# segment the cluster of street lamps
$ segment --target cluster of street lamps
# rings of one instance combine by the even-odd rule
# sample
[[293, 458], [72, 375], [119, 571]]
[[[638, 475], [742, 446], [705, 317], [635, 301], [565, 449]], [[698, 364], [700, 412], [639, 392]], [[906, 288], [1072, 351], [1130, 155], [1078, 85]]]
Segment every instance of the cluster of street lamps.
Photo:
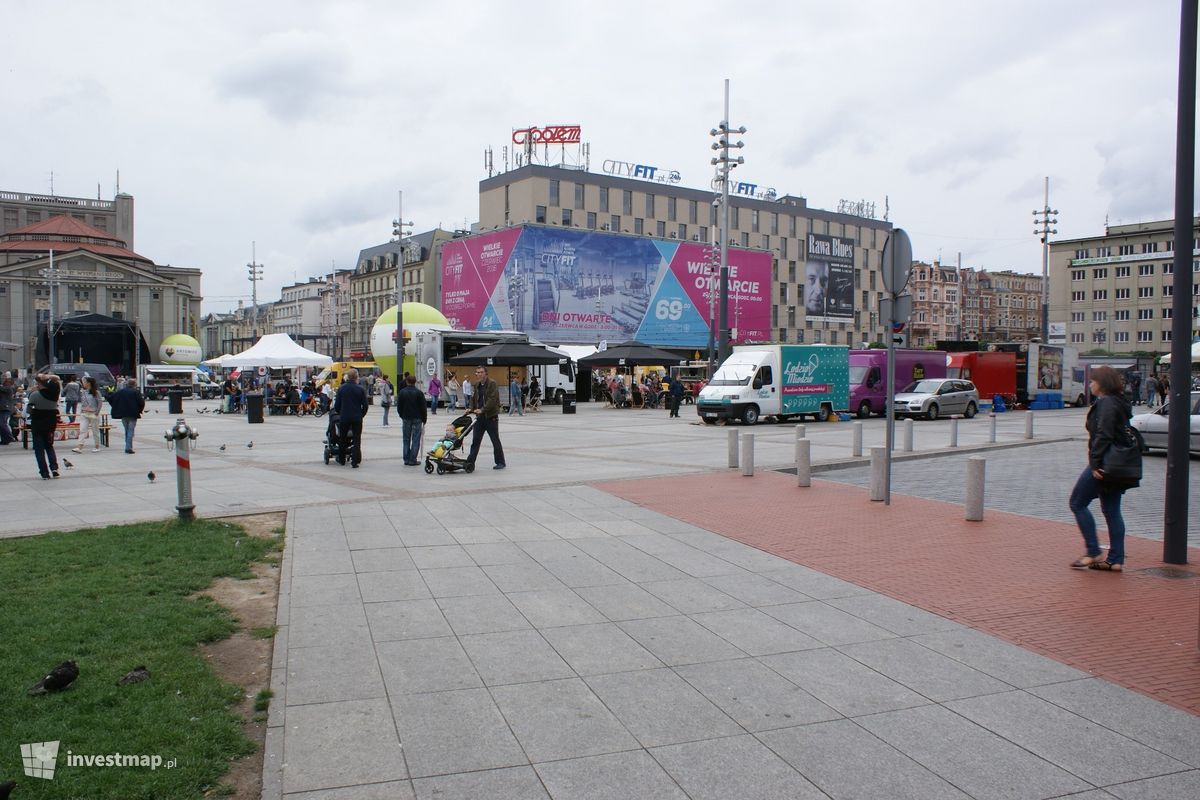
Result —
[[733, 130], [729, 126], [729, 80], [725, 78], [724, 91], [724, 116], [716, 128], [711, 129], [709, 135], [717, 139], [710, 147], [720, 153], [709, 162], [717, 168], [718, 175], [717, 179], [721, 184], [721, 196], [716, 202], [721, 205], [720, 238], [718, 356], [718, 363], [723, 362], [730, 354], [730, 333], [728, 311], [729, 266], [728, 262], [729, 222], [729, 175], [731, 170], [744, 163], [744, 158], [740, 156], [734, 157], [729, 154], [731, 150], [744, 148], [744, 142], [731, 143], [730, 134], [744, 134], [747, 129], [743, 126]]
[[1048, 283], [1048, 262], [1049, 252], [1048, 235], [1057, 233], [1056, 229], [1050, 227], [1058, 223], [1057, 217], [1058, 211], [1049, 208], [1049, 176], [1045, 180], [1045, 197], [1043, 210], [1033, 210], [1035, 226], [1034, 235], [1040, 236], [1043, 247], [1043, 264], [1041, 302], [1041, 333], [1043, 342], [1049, 342]]
[[403, 302], [403, 291], [402, 280], [404, 257], [403, 238], [405, 234], [412, 235], [413, 222], [403, 220], [403, 194], [401, 190], [398, 194], [398, 215], [392, 224], [392, 235], [399, 246], [397, 254], [395, 283], [396, 313], [396, 389], [402, 388], [400, 382], [403, 375], [404, 341], [402, 308]]

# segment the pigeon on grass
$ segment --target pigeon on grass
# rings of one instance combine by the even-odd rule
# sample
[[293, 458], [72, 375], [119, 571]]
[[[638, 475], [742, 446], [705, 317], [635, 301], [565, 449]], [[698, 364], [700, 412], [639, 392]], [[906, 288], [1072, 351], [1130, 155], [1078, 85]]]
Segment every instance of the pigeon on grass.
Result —
[[60, 691], [66, 688], [79, 677], [79, 670], [75, 661], [70, 660], [63, 662], [54, 668], [41, 680], [27, 691], [31, 695], [37, 695]]
[[119, 679], [118, 685], [125, 685], [140, 682], [149, 679], [150, 675], [147, 669], [144, 665], [139, 665]]

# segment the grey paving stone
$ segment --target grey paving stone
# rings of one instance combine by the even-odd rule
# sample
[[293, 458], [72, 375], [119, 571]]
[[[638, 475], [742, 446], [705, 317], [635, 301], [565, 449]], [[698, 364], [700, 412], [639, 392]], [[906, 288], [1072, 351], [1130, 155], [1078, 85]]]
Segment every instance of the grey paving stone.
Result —
[[661, 662], [614, 624], [609, 623], [549, 628], [541, 630], [542, 635], [577, 674], [583, 676], [634, 670], [652, 669], [663, 666]]
[[624, 536], [623, 541], [672, 566], [693, 577], [703, 577], [734, 574], [746, 574], [742, 568], [711, 554], [704, 552], [672, 538], [661, 534], [652, 534], [648, 536]]
[[453, 633], [443, 616], [437, 603], [431, 599], [419, 599], [365, 604], [365, 608], [373, 641], [377, 642], [448, 636]]
[[[528, 761], [486, 689], [468, 689], [394, 697], [395, 718], [412, 776], [418, 778], [526, 765]], [[470, 785], [471, 778], [464, 777], [458, 786]]]
[[430, 778], [420, 778], [413, 781], [418, 800], [479, 800], [483, 798], [490, 800], [551, 800], [532, 767], [523, 766], [461, 773]]
[[1030, 689], [1031, 693], [1127, 737], [1157, 750], [1194, 767], [1200, 767], [1200, 718], [1099, 679], [1087, 679]]
[[763, 573], [771, 571], [786, 569], [793, 565], [792, 561], [725, 538], [706, 531], [701, 533], [678, 533], [670, 535], [695, 547], [702, 549], [752, 573]]
[[819, 601], [764, 607], [763, 612], [828, 645], [841, 645], [896, 637], [893, 633]]
[[514, 542], [527, 542], [543, 540], [556, 540], [560, 539], [555, 533], [534, 521], [530, 520], [523, 523], [516, 524], [508, 523], [497, 525], [496, 529], [508, 540]]
[[573, 542], [577, 547], [631, 581], [640, 582], [686, 579], [689, 575], [614, 538], [577, 539]]
[[891, 639], [843, 646], [836, 648], [841, 652], [925, 696], [936, 701], [964, 698], [1009, 691], [1012, 687], [970, 667], [906, 639]]
[[416, 796], [410, 781], [390, 781], [385, 783], [349, 786], [333, 789], [287, 794], [282, 800], [413, 800]]
[[756, 607], [787, 604], [806, 601], [812, 598], [760, 575], [750, 574], [737, 574], [733, 575], [722, 575], [705, 578], [704, 582], [728, 595], [750, 606]]
[[495, 584], [504, 592], [534, 591], [563, 589], [568, 588], [541, 565], [531, 562], [529, 563], [493, 565], [485, 566], [481, 568]]
[[455, 567], [472, 567], [477, 565], [461, 545], [451, 545], [420, 547], [408, 547], [407, 552], [415, 566], [420, 570]]
[[578, 588], [575, 592], [611, 621], [618, 621], [659, 617], [674, 616], [678, 614], [677, 610], [638, 586], [621, 578], [621, 583], [617, 584]]
[[421, 570], [420, 573], [433, 597], [438, 598], [443, 597], [498, 594], [499, 590], [479, 567], [472, 566]]
[[376, 648], [383, 679], [389, 695], [446, 691], [457, 689], [482, 687], [482, 680], [455, 637], [396, 641], [377, 644]]
[[362, 602], [357, 579], [353, 573], [340, 573], [331, 575], [319, 575], [299, 576], [292, 579], [289, 595], [292, 607], [344, 604]]
[[365, 532], [347, 531], [346, 541], [351, 551], [385, 548], [398, 548], [403, 546], [403, 542], [395, 530], [390, 529]]
[[946, 703], [948, 708], [1050, 762], [1094, 784], [1102, 786], [1157, 776], [1187, 770], [1187, 765], [1080, 717], [1047, 701], [1021, 691]]
[[929, 703], [928, 699], [834, 650], [828, 648], [761, 657], [760, 661], [843, 715], [849, 717], [923, 705]]
[[878, 594], [866, 594], [826, 600], [827, 604], [858, 617], [901, 636], [909, 636], [940, 631], [952, 631], [965, 629], [961, 624], [886, 596]]
[[459, 640], [485, 684], [489, 686], [573, 677], [574, 673], [536, 630], [519, 630], [463, 636]]
[[970, 800], [967, 796], [944, 780], [874, 736], [850, 720], [838, 720], [758, 734], [757, 738], [832, 798], [886, 798], [890, 800]]
[[369, 643], [370, 635], [362, 604], [353, 603], [318, 606], [303, 606], [291, 609], [289, 619], [289, 647], [336, 646], [349, 647]]
[[572, 588], [624, 584], [628, 583], [624, 577], [590, 557], [581, 553], [576, 557], [565, 559], [550, 559], [540, 562], [544, 568], [565, 585]]
[[491, 690], [496, 702], [531, 761], [535, 763], [638, 749], [637, 740], [620, 724], [582, 680], [577, 678], [497, 687]]
[[912, 637], [913, 641], [1019, 688], [1024, 688], [1084, 678], [1087, 674], [984, 633], [965, 628], [958, 629], [920, 635]]
[[747, 607], [740, 601], [735, 599], [704, 582], [694, 577], [681, 580], [643, 582], [639, 585], [644, 589], [675, 608], [681, 613], [690, 614]]
[[671, 666], [741, 658], [746, 654], [685, 616], [670, 617], [624, 621], [617, 624], [631, 637], [665, 663]]
[[506, 596], [536, 628], [540, 628], [605, 622], [604, 617], [575, 592], [568, 589], [510, 593]]
[[551, 560], [568, 560], [581, 557], [590, 558], [573, 543], [555, 537], [551, 539], [524, 541], [517, 542], [517, 546], [537, 562], [542, 563]]
[[678, 674], [745, 729], [752, 732], [768, 730], [841, 718], [840, 714], [791, 682], [753, 659], [742, 659], [681, 666], [674, 669]]
[[407, 550], [397, 545], [396, 547], [354, 550], [351, 555], [357, 573], [364, 573], [407, 570], [412, 570], [416, 568]]
[[440, 598], [437, 602], [444, 616], [456, 635], [461, 636], [471, 634], [527, 629], [531, 627], [528, 621], [506, 597], [492, 595]]
[[[348, 778], [360, 783], [376, 783], [408, 779], [405, 761], [387, 700], [373, 699], [300, 706], [288, 709], [284, 731], [283, 788], [285, 793], [345, 786]], [[329, 758], [329, 742], [338, 742], [338, 758]]]
[[654, 748], [650, 753], [693, 800], [814, 800], [824, 800], [825, 795], [753, 736], [740, 736]]
[[496, 526], [474, 526], [472, 527], [456, 527], [449, 530], [452, 537], [461, 545], [475, 545], [495, 543], [504, 543], [510, 541]]
[[869, 590], [800, 565], [793, 565], [779, 569], [760, 572], [764, 576], [815, 599], [825, 599], [850, 596], [858, 594], [870, 594]]
[[414, 569], [398, 571], [362, 573], [357, 576], [359, 589], [364, 603], [419, 599], [426, 599], [432, 596], [419, 572]]
[[537, 764], [535, 768], [555, 800], [631, 800], [687, 800], [686, 796], [671, 777], [643, 750]]
[[445, 545], [449, 546], [458, 545], [458, 541], [445, 529], [436, 525], [406, 525], [399, 527], [398, 534], [404, 546], [409, 548]]
[[940, 706], [927, 706], [862, 717], [857, 720], [866, 729], [974, 798], [989, 800], [993, 798], [1048, 798], [1089, 789], [1093, 786]]
[[[286, 659], [287, 675], [287, 688], [286, 703], [291, 706], [347, 700], [354, 700], [384, 697], [384, 687], [376, 661], [375, 649], [366, 643], [352, 647], [334, 646], [291, 648]], [[282, 698], [277, 698], [272, 705], [282, 704]]]
[[743, 733], [741, 727], [670, 669], [653, 669], [587, 677], [586, 682], [606, 706], [631, 733], [646, 747], [706, 739]]
[[1194, 770], [1187, 772], [1153, 778], [1107, 787], [1107, 791], [1121, 800], [1194, 800], [1200, 796], [1200, 771]]
[[477, 566], [481, 567], [500, 564], [509, 564], [530, 563], [534, 560], [514, 543], [504, 540], [492, 543], [465, 544], [463, 548], [468, 554]]
[[349, 550], [332, 552], [296, 552], [293, 556], [292, 577], [307, 575], [317, 575], [354, 572], [353, 564]]
[[763, 655], [824, 647], [822, 643], [781, 622], [757, 609], [743, 608], [734, 610], [695, 614], [690, 615], [692, 619], [740, 649], [750, 655]]

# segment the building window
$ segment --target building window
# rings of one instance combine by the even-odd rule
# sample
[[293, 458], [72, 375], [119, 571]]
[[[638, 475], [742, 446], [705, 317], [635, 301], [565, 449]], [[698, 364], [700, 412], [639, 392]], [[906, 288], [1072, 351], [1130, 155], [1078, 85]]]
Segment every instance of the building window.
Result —
[[676, 221], [677, 211], [677, 198], [673, 196], [667, 196], [667, 216], [669, 221]]
[[575, 197], [574, 208], [581, 210], [584, 208], [584, 185], [581, 183], [575, 183]]
[[1108, 272], [1107, 268], [1098, 268], [1093, 270], [1093, 280], [1106, 279]]
[[694, 200], [689, 200], [689, 223], [694, 224], [698, 224], [698, 201]]
[[632, 215], [632, 190], [623, 190], [622, 201], [622, 213], [625, 215]]
[[[1072, 302], [1084, 302], [1086, 295], [1086, 291], [1076, 291], [1072, 292], [1071, 299]], [[989, 305], [985, 299], [985, 301], [985, 308]], [[918, 297], [918, 301], [922, 298]]]
[[600, 212], [605, 213], [609, 212], [609, 187], [599, 187]]
[[778, 226], [779, 215], [776, 213], [771, 213], [770, 216], [771, 221], [770, 230], [771, 235], [779, 235], [779, 224]]
[[1154, 296], [1154, 288], [1155, 287], [1151, 286], [1138, 287], [1138, 298], [1149, 298]]
[[1134, 255], [1134, 245], [1120, 245], [1118, 249], [1119, 255]]
[[1089, 256], [1089, 251], [1086, 249], [1076, 249], [1074, 258], [1079, 259], [1087, 259]]
[[788, 258], [788, 238], [784, 238], [780, 240], [780, 254], [781, 258]]
[[1117, 288], [1115, 291], [1115, 300], [1125, 300], [1130, 299], [1130, 288]]
[[1167, 262], [1162, 264], [1162, 271], [1161, 269], [1163, 275], [1173, 274], [1173, 262]]
[[1148, 242], [1142, 244], [1142, 253], [1154, 253], [1158, 251], [1158, 242]]
[[682, 240], [687, 238], [687, 229], [685, 223], [679, 223], [678, 225], [677, 238]]
[[1115, 278], [1125, 278], [1130, 277], [1131, 273], [1131, 268], [1128, 266], [1119, 266], [1115, 268]]
[[654, 194], [647, 193], [645, 199], [645, 216], [653, 219], [656, 215], [655, 204], [656, 206], [656, 199]]
[[1086, 312], [1072, 312], [1072, 323], [1081, 323], [1085, 322]]
[[1145, 308], [1147, 309], [1138, 309], [1138, 320], [1151, 320], [1154, 318], [1154, 314], [1153, 309]]
[[614, 214], [610, 216], [609, 230], [616, 232], [620, 230], [620, 219], [619, 215]]
[[587, 212], [586, 219], [586, 225], [588, 229], [592, 230], [596, 230], [597, 220], [597, 214], [594, 212]]
[[1086, 279], [1086, 270], [1079, 269], [1081, 270], [1071, 270], [1071, 277], [1072, 281], [1082, 281]]
[[572, 209], [564, 208], [561, 211], [561, 225], [569, 227], [572, 225], [573, 217]]
[[1173, 307], [1167, 306], [1162, 308], [1162, 315], [1161, 315], [1163, 319], [1173, 319]]
[[1093, 322], [1102, 322], [1107, 321], [1107, 311], [1094, 311], [1092, 319]]
[[666, 238], [666, 221], [656, 221], [656, 235], [660, 238]]
[[1097, 247], [1097, 257], [1111, 257], [1111, 247], [1107, 246]]
[[1120, 310], [1115, 310], [1114, 312], [1113, 319], [1117, 321], [1128, 321], [1130, 318], [1130, 309], [1122, 309]]
[[641, 218], [634, 218], [634, 233], [639, 235], [643, 233], [644, 224], [644, 220]]
[[1128, 343], [1129, 339], [1129, 331], [1115, 331], [1113, 337], [1115, 343]]
[[758, 209], [751, 209], [751, 226], [752, 232], [759, 232], [759, 213]]
[[560, 191], [560, 181], [556, 180], [549, 180], [549, 206], [556, 206], [560, 205], [559, 199]]
[[535, 223], [546, 223], [546, 216], [547, 210], [545, 206], [538, 205], [535, 209]]
[[741, 245], [744, 247], [749, 247], [749, 232], [741, 232]]
[[41, 221], [41, 213], [36, 211], [26, 211], [26, 225], [33, 224]]
[[740, 209], [731, 203], [729, 211], [730, 221], [729, 225], [731, 229], [736, 229], [740, 227], [739, 218], [739, 213]]
[[1084, 335], [1081, 333], [1071, 333], [1071, 342], [1074, 344], [1079, 344], [1084, 342]]
[[1155, 264], [1143, 264], [1139, 266], [1139, 276], [1151, 276], [1155, 274]]
[[1137, 336], [1137, 342], [1152, 342], [1152, 331], [1138, 331]]

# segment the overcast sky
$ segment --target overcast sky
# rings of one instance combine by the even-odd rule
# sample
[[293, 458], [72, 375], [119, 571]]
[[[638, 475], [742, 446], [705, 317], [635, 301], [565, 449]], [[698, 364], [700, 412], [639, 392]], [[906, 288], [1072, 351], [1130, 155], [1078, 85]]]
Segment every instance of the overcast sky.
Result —
[[4, 0], [0, 40], [0, 94], [7, 102], [0, 190], [48, 192], [53, 171], [55, 194], [111, 199], [117, 186], [136, 197], [136, 250], [154, 261], [203, 269], [204, 311], [224, 311], [251, 294], [246, 272], [253, 240], [265, 269], [259, 300], [277, 298], [280, 286], [338, 267], [352, 268], [359, 250], [388, 240], [400, 190], [416, 231], [476, 222], [484, 149], [492, 145], [497, 169], [513, 128], [559, 123], [581, 125], [595, 173], [609, 157], [680, 170], [685, 186], [706, 187], [711, 177], [708, 130], [721, 119], [723, 79], [731, 79], [731, 122], [748, 128], [738, 178], [806, 197], [811, 207], [834, 209], [841, 198], [890, 204], [890, 221], [910, 231], [915, 258], [986, 268], [1041, 272], [1041, 256], [1030, 213], [1043, 205], [1043, 177], [1051, 177], [1051, 206], [1060, 211], [1059, 238], [1098, 235], [1111, 224], [1172, 217], [1179, 8], [1178, 0], [993, 0], [709, 2], [705, 0], [601, 3], [395, 2], [59, 2]]

